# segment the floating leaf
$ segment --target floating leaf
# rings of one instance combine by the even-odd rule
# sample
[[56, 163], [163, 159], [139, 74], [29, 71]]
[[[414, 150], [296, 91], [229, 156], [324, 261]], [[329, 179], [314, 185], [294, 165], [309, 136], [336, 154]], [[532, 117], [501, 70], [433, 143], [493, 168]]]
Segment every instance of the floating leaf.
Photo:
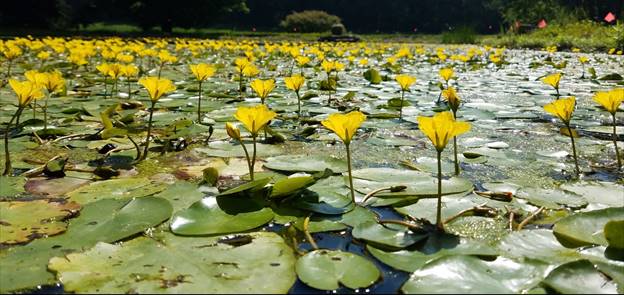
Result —
[[64, 221], [64, 219], [77, 213], [80, 209], [80, 205], [74, 202], [51, 202], [47, 200], [36, 200], [32, 201], [22, 201], [0, 202], [0, 244], [9, 244], [24, 243], [36, 238], [51, 236], [65, 231], [67, 225]]
[[562, 265], [550, 272], [543, 282], [545, 284], [562, 294], [618, 294], [615, 283], [609, 280], [595, 268], [593, 264], [586, 260], [580, 260]]
[[607, 246], [608, 242], [604, 234], [603, 230], [607, 222], [614, 220], [624, 220], [624, 206], [617, 208], [609, 208], [586, 212], [576, 213], [561, 219], [555, 225], [552, 231], [563, 244], [575, 247], [586, 245], [602, 245]]
[[95, 182], [89, 184], [81, 187], [67, 194], [68, 198], [81, 204], [85, 204], [106, 198], [128, 198], [148, 196], [162, 191], [165, 187], [164, 185], [154, 184], [149, 180], [145, 178], [123, 178], [119, 179], [114, 179]]
[[309, 186], [315, 182], [315, 179], [311, 176], [300, 176], [298, 177], [294, 177], [284, 178], [276, 181], [272, 188], [271, 198], [278, 198], [287, 196], [299, 191]]
[[407, 227], [399, 225], [389, 224], [383, 225], [374, 220], [369, 220], [358, 225], [352, 230], [352, 234], [355, 238], [367, 241], [369, 243], [386, 249], [397, 250], [410, 246], [426, 238], [427, 234], [416, 234], [411, 232]]
[[347, 171], [346, 161], [327, 156], [317, 155], [285, 155], [268, 158], [266, 160], [265, 167], [270, 169], [291, 172], [306, 172], [311, 173], [324, 171], [325, 169], [329, 169], [336, 173], [341, 173]]
[[295, 281], [293, 269], [295, 258], [292, 251], [277, 234], [260, 232], [246, 235], [249, 239], [243, 245], [230, 245], [225, 242], [226, 238], [219, 237], [207, 238], [192, 238], [163, 234], [156, 240], [142, 237], [119, 245], [100, 243], [88, 251], [50, 259], [49, 269], [56, 272], [58, 280], [63, 282], [65, 291], [83, 293], [236, 293], [240, 294], [253, 293], [286, 293]]
[[340, 284], [353, 289], [361, 288], [369, 286], [379, 279], [381, 273], [374, 264], [363, 257], [352, 253], [339, 251], [321, 250], [317, 250], [308, 253], [299, 259], [296, 264], [296, 272], [300, 280], [311, 287], [323, 290], [334, 290], [339, 288]]

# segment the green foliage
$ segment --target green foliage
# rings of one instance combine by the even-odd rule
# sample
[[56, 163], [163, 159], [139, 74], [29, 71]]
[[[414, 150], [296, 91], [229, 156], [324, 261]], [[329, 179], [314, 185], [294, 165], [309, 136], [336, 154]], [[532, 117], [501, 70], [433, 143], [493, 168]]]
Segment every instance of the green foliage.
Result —
[[492, 37], [484, 38], [481, 43], [496, 46], [535, 48], [542, 48], [548, 46], [556, 46], [560, 49], [568, 49], [574, 47], [582, 49], [586, 51], [591, 50], [598, 50], [603, 51], [607, 49], [617, 47], [618, 42], [624, 42], [624, 37], [614, 34], [614, 30], [620, 30], [624, 31], [621, 24], [613, 28], [590, 21], [582, 21], [564, 25], [560, 24], [552, 24], [543, 29], [538, 29], [526, 34], [513, 34], [509, 33]]
[[333, 25], [341, 23], [341, 19], [337, 16], [331, 15], [326, 12], [318, 10], [308, 10], [300, 12], [295, 12], [288, 15], [280, 24], [280, 26], [288, 31], [305, 32], [322, 32], [329, 31]]
[[444, 32], [442, 35], [442, 42], [446, 44], [474, 44], [477, 38], [477, 35], [474, 29], [470, 27], [464, 26], [448, 32]]

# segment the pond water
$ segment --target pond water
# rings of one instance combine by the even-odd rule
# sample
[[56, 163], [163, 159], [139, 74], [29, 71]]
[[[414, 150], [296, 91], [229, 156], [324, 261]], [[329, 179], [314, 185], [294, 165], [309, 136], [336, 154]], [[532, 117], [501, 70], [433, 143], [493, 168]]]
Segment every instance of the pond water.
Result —
[[[68, 90], [47, 100], [48, 127], [45, 131], [40, 100], [37, 112], [25, 108], [18, 128], [12, 128], [9, 149], [15, 176], [1, 176], [2, 237], [0, 255], [0, 291], [48, 293], [77, 292], [266, 292], [271, 293], [522, 292], [624, 292], [622, 248], [624, 213], [624, 179], [616, 167], [612, 117], [592, 99], [596, 92], [623, 88], [624, 57], [604, 54], [497, 49], [469, 46], [367, 43], [342, 44], [196, 40], [89, 40], [15, 41], [24, 52], [12, 65], [12, 76], [23, 80], [23, 72], [34, 69], [62, 71]], [[239, 100], [239, 82], [232, 62], [246, 54], [260, 71], [253, 79], [276, 79], [276, 87], [265, 101], [277, 114], [266, 137], [260, 132], [255, 181], [250, 182], [244, 150], [226, 134], [225, 122], [237, 122], [233, 115], [238, 107], [261, 103], [248, 85]], [[443, 190], [442, 211], [446, 234], [431, 229], [436, 220], [436, 151], [418, 127], [417, 116], [431, 116], [448, 108], [445, 102], [437, 103], [443, 84], [438, 71], [452, 67], [456, 76], [450, 82], [462, 100], [456, 119], [472, 124], [470, 131], [456, 138], [461, 174], [454, 175], [452, 143], [442, 153]], [[148, 159], [136, 163], [133, 141], [143, 144], [150, 101], [135, 77], [120, 80], [117, 91], [110, 93], [114, 83], [97, 71], [96, 65], [113, 61], [107, 51], [133, 56], [142, 76], [160, 75], [173, 81], [177, 89], [159, 99], [154, 108], [151, 149]], [[350, 145], [357, 205], [351, 202], [344, 143], [320, 124], [329, 114], [356, 110], [368, 115]], [[569, 136], [561, 121], [544, 111], [543, 106], [556, 100], [554, 89], [539, 79], [555, 72], [564, 73], [558, 90], [562, 97], [576, 96], [576, 107], [571, 121], [582, 174], [576, 177]], [[201, 62], [215, 65], [216, 74], [202, 84], [201, 122], [197, 122], [198, 85], [187, 66]], [[0, 88], [0, 122], [9, 122], [17, 109], [10, 85]], [[297, 119], [297, 99], [282, 78], [300, 72], [307, 79], [302, 89], [302, 120]], [[319, 89], [329, 76], [321, 67], [322, 58], [343, 63], [345, 68], [330, 74], [338, 80], [328, 105], [329, 92]], [[417, 79], [406, 94], [402, 120], [398, 118], [397, 98], [402, 97], [395, 75], [411, 75]], [[32, 171], [56, 156], [66, 159], [63, 177]], [[126, 131], [110, 137], [103, 136], [102, 113], [108, 110], [115, 127]], [[72, 65], [70, 58], [78, 45], [93, 51], [83, 66]], [[624, 147], [624, 114], [621, 106], [615, 116], [618, 147]], [[376, 189], [405, 185], [407, 190], [377, 193], [362, 205], [363, 197]], [[177, 58], [159, 68], [158, 50], [167, 50]], [[300, 68], [294, 56], [308, 56], [312, 61]], [[320, 251], [309, 242], [303, 228], [308, 227]], [[36, 54], [49, 50], [53, 57], [42, 62]], [[379, 73], [377, 82], [365, 78]], [[580, 64], [580, 56], [588, 57], [588, 63]], [[217, 175], [204, 176], [207, 168]], [[243, 137], [250, 135], [241, 127]]]

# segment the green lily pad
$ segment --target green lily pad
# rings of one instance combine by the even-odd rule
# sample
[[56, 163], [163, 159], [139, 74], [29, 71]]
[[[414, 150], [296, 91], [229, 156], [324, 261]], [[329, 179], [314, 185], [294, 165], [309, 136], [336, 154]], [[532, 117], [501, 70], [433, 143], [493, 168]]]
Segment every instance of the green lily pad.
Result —
[[561, 265], [548, 274], [543, 283], [562, 294], [618, 294], [616, 284], [612, 281], [608, 280], [603, 274], [599, 272], [593, 264], [586, 260], [581, 260]]
[[65, 291], [83, 293], [232, 293], [244, 294], [249, 293], [286, 293], [296, 280], [294, 271], [295, 255], [278, 234], [261, 232], [246, 235], [247, 239], [243, 245], [230, 245], [225, 238], [216, 237], [208, 238], [190, 238], [164, 234], [156, 240], [142, 237], [119, 245], [100, 243], [86, 252], [70, 254], [64, 257], [56, 257], [50, 260], [49, 269], [56, 273], [58, 280], [63, 282]]
[[162, 198], [168, 200], [171, 204], [173, 208], [173, 212], [188, 208], [192, 204], [202, 199], [205, 194], [199, 190], [197, 185], [189, 182], [182, 181], [178, 181], [173, 184], [168, 186], [167, 189], [153, 196]]
[[106, 198], [123, 198], [127, 199], [131, 198], [147, 196], [155, 194], [164, 190], [166, 186], [159, 184], [154, 184], [149, 180], [145, 178], [123, 178], [121, 179], [113, 179], [95, 182], [89, 184], [81, 187], [67, 194], [68, 198], [81, 204], [85, 204]]
[[346, 161], [344, 160], [326, 156], [318, 155], [283, 155], [281, 156], [272, 157], [266, 159], [265, 167], [274, 170], [290, 172], [306, 172], [311, 173], [318, 172], [322, 172], [326, 169], [330, 169], [335, 173], [341, 173], [347, 171]]
[[0, 292], [4, 293], [51, 283], [54, 282], [54, 277], [47, 269], [48, 260], [52, 257], [62, 255], [93, 246], [98, 242], [115, 242], [127, 237], [134, 235], [159, 224], [171, 216], [172, 208], [168, 201], [161, 198], [149, 197], [127, 199], [104, 199], [85, 205], [77, 218], [71, 220], [67, 230], [64, 234], [42, 239], [35, 240], [25, 246], [9, 248], [0, 255]]
[[311, 287], [323, 290], [334, 290], [339, 288], [340, 284], [353, 289], [361, 288], [369, 286], [376, 282], [379, 278], [381, 274], [375, 265], [370, 261], [358, 255], [349, 252], [322, 250], [317, 250], [308, 253], [302, 257], [297, 261], [295, 269], [300, 280]]
[[333, 176], [318, 181], [314, 184], [302, 192], [302, 196], [293, 202], [293, 206], [297, 208], [319, 213], [332, 215], [341, 214], [351, 211], [355, 205], [352, 201], [349, 194], [349, 190], [345, 185], [342, 177]]
[[387, 252], [383, 250], [375, 248], [371, 245], [367, 245], [367, 250], [378, 259], [386, 264], [403, 271], [409, 272], [413, 272], [430, 262], [442, 257], [460, 255], [491, 256], [496, 256], [498, 253], [496, 249], [481, 242], [475, 240], [465, 239], [460, 239], [459, 244], [455, 245], [451, 248], [443, 248], [434, 253], [428, 254], [418, 251], [403, 250], [392, 252]]
[[590, 203], [598, 203], [617, 207], [622, 206], [624, 186], [609, 182], [578, 182], [574, 183], [561, 185], [561, 189], [575, 193], [583, 197]]
[[[220, 141], [222, 142], [212, 142], [205, 148], [195, 148], [194, 150], [198, 152], [207, 156], [216, 157], [222, 157], [226, 158], [233, 157], [245, 157], [244, 151], [240, 144], [236, 144], [228, 142]], [[276, 155], [280, 154], [283, 150], [279, 147], [281, 146], [258, 143], [257, 142], [256, 147], [257, 148], [256, 153], [258, 157], [264, 157]], [[245, 144], [251, 157], [252, 150], [253, 152], [252, 142], [247, 142], [246, 140]]]
[[558, 209], [562, 206], [567, 206], [573, 208], [581, 208], [587, 205], [588, 203], [585, 199], [575, 194], [555, 189], [548, 189], [526, 187], [519, 189], [515, 196], [519, 198], [525, 199], [535, 206], [543, 206], [550, 209]]
[[413, 273], [410, 278], [401, 288], [402, 292], [410, 294], [417, 293], [481, 294], [486, 293], [521, 293], [538, 285], [547, 273], [548, 265], [542, 263], [526, 261], [522, 263], [500, 257], [493, 261], [484, 261], [472, 256], [459, 255], [442, 257], [427, 264]]
[[611, 220], [606, 223], [603, 231], [609, 246], [618, 249], [624, 249], [624, 220]]
[[172, 217], [171, 224], [171, 229], [173, 233], [181, 235], [212, 235], [241, 232], [262, 226], [272, 220], [274, 215], [270, 208], [265, 208], [260, 204], [253, 203], [253, 199], [241, 197], [230, 197], [220, 198], [220, 200], [230, 199], [230, 201], [237, 203], [245, 203], [245, 207], [237, 208], [238, 212], [227, 212], [220, 207], [217, 197], [206, 197], [200, 201], [196, 202], [187, 209], [179, 211]]
[[259, 190], [266, 186], [270, 181], [270, 178], [260, 178], [253, 181], [248, 182], [220, 193], [219, 196], [231, 196], [238, 195], [245, 192], [250, 191], [254, 191]]
[[463, 216], [454, 220], [450, 223], [446, 225], [446, 230], [450, 233], [469, 238], [485, 242], [491, 245], [495, 244], [505, 236], [508, 234], [507, 219], [500, 217], [491, 218], [478, 216]]
[[0, 197], [14, 197], [21, 193], [25, 192], [24, 186], [26, 179], [22, 177], [18, 177], [0, 176]]
[[22, 201], [0, 202], [0, 244], [9, 244], [24, 243], [40, 237], [45, 237], [55, 235], [65, 231], [67, 225], [64, 221], [64, 219], [77, 213], [81, 209], [80, 205], [74, 202], [51, 202], [47, 200], [35, 200], [33, 201]]
[[368, 243], [384, 249], [396, 250], [405, 248], [414, 244], [426, 238], [427, 234], [416, 234], [411, 232], [407, 227], [399, 225], [389, 224], [382, 225], [375, 220], [370, 220], [360, 224], [353, 228], [352, 234], [355, 238], [367, 241]]
[[300, 176], [294, 177], [284, 178], [276, 181], [272, 187], [271, 198], [278, 198], [287, 196], [295, 193], [313, 184], [316, 180], [311, 176]]
[[575, 247], [587, 245], [602, 245], [607, 246], [608, 242], [604, 234], [603, 230], [607, 222], [614, 220], [624, 220], [624, 206], [617, 208], [609, 208], [586, 212], [577, 213], [561, 219], [556, 223], [553, 229], [554, 234], [563, 244]]

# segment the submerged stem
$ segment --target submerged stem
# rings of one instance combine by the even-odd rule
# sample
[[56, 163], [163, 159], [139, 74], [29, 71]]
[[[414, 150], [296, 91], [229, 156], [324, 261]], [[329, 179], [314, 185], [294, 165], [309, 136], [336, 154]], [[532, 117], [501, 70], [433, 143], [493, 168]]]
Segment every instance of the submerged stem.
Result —
[[580, 176], [580, 171], [578, 163], [577, 155], [576, 151], [575, 144], [574, 136], [570, 127], [569, 124], [566, 124], [567, 129], [571, 139], [573, 154], [573, 156], [575, 164], [575, 168], [577, 176]]

